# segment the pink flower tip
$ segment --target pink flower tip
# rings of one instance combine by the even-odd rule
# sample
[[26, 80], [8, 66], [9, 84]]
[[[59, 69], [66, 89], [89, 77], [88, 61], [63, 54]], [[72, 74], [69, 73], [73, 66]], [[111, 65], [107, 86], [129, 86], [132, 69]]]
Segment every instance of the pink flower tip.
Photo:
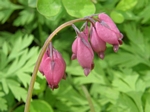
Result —
[[103, 59], [104, 59], [104, 55], [105, 57], [104, 52], [100, 52], [99, 55], [100, 58]]
[[119, 48], [119, 45], [113, 45], [113, 48], [114, 52], [117, 52]]
[[84, 68], [84, 73], [87, 77], [90, 72], [92, 70], [89, 68]]
[[72, 61], [73, 60], [77, 58], [76, 54], [73, 53], [71, 57]]

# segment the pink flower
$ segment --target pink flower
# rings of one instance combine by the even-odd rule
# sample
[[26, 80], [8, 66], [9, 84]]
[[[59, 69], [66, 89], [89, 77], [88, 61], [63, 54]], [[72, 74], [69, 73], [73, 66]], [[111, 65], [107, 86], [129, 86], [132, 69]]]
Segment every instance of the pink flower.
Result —
[[101, 39], [102, 38], [98, 36], [96, 31], [94, 27], [92, 27], [91, 30], [90, 39], [91, 45], [93, 49], [98, 55], [102, 60], [104, 57], [104, 52], [106, 49], [106, 42], [105, 42]]
[[93, 62], [94, 54], [92, 49], [88, 41], [88, 38], [85, 33], [81, 32], [77, 35], [77, 37], [74, 42], [72, 46], [72, 53], [73, 51], [72, 59], [78, 58], [77, 59], [79, 63], [82, 67], [84, 70], [84, 74], [87, 76], [93, 68], [94, 66]]
[[60, 53], [56, 50], [54, 48], [50, 48], [50, 52], [48, 49], [45, 53], [42, 59], [39, 69], [40, 72], [45, 76], [48, 83], [50, 87], [51, 88], [53, 89], [58, 88], [58, 84], [62, 78], [65, 78], [65, 72], [66, 66], [65, 62], [62, 57]]
[[119, 44], [122, 44], [122, 40], [123, 36], [120, 32], [115, 24], [109, 16], [104, 13], [102, 13], [98, 15], [100, 22], [96, 22], [95, 25], [98, 36], [104, 41], [110, 43], [108, 44], [112, 44], [114, 47], [114, 51], [116, 52], [118, 50], [119, 46]]
[[104, 21], [112, 31], [113, 31], [117, 34], [118, 38], [122, 38], [123, 35], [121, 34], [116, 25], [113, 21], [107, 14], [103, 13], [99, 14], [98, 16], [100, 20], [100, 21]]

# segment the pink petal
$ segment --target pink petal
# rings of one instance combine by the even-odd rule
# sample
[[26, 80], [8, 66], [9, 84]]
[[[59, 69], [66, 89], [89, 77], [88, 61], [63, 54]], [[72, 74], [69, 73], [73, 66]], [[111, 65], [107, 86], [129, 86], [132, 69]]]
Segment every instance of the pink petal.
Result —
[[43, 56], [39, 67], [39, 71], [44, 75], [44, 69], [45, 65], [44, 61], [48, 58], [49, 58], [47, 52], [48, 51], [46, 51]]
[[90, 73], [91, 69], [87, 68], [84, 68], [84, 73], [87, 77], [89, 73]]
[[99, 14], [98, 16], [100, 20], [105, 22], [109, 27], [110, 29], [116, 33], [117, 33], [118, 36], [121, 37], [120, 31], [118, 29], [116, 25], [113, 21], [107, 14], [103, 13]]
[[72, 49], [73, 55], [71, 59], [76, 59], [77, 50], [78, 42], [78, 38], [76, 38], [73, 43], [72, 45]]
[[77, 58], [76, 54], [73, 53], [71, 57], [72, 61], [73, 60]]
[[113, 45], [113, 48], [114, 52], [117, 52], [119, 48], [119, 45]]
[[100, 52], [99, 55], [100, 58], [103, 59], [104, 59], [104, 55], [105, 57], [104, 52]]
[[[82, 41], [80, 37], [78, 37], [79, 39], [77, 53], [77, 57], [78, 61], [83, 68], [90, 68], [91, 70], [91, 66], [93, 62], [94, 54], [92, 48], [90, 47], [87, 47], [83, 41]], [[86, 44], [87, 42], [89, 46], [90, 46], [90, 45], [86, 39], [85, 42], [86, 40]]]
[[106, 49], [106, 42], [105, 42], [97, 35], [97, 31], [96, 33], [94, 26], [91, 31], [92, 31], [91, 34], [91, 39], [90, 37], [91, 45], [93, 49], [96, 53], [104, 52]]
[[114, 45], [115, 44], [119, 44], [118, 38], [116, 34], [117, 33], [115, 33], [106, 27], [102, 25], [98, 22], [96, 22], [95, 25], [98, 36], [104, 41], [109, 43], [110, 44]]

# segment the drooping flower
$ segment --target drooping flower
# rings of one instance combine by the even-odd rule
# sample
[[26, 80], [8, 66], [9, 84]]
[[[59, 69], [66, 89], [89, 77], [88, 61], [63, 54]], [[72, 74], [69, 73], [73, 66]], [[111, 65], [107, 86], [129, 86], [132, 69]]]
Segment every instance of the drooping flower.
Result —
[[104, 13], [102, 13], [98, 15], [100, 22], [96, 22], [95, 25], [96, 30], [99, 37], [101, 37], [102, 40], [108, 43], [113, 45], [114, 47], [114, 49], [115, 53], [118, 49], [120, 44], [122, 44], [122, 40], [123, 36], [120, 32], [115, 24], [109, 16]]
[[45, 52], [40, 65], [39, 70], [46, 78], [47, 81], [50, 87], [51, 88], [53, 89], [58, 88], [58, 83], [59, 83], [61, 79], [65, 78], [65, 72], [66, 66], [65, 62], [62, 57], [60, 53], [58, 51], [51, 47], [50, 50], [48, 48], [46, 52]]
[[75, 40], [72, 46], [72, 53], [73, 51], [72, 59], [78, 58], [77, 59], [79, 63], [82, 67], [84, 70], [84, 74], [87, 76], [93, 68], [94, 66], [93, 62], [94, 54], [92, 49], [88, 41], [88, 38], [85, 33], [81, 32], [79, 32], [76, 39]]
[[122, 38], [123, 36], [120, 32], [116, 25], [113, 21], [107, 14], [103, 13], [99, 14], [98, 16], [101, 22], [102, 21], [106, 23], [104, 24], [107, 24], [110, 29], [116, 33], [118, 38]]
[[93, 49], [98, 55], [102, 60], [104, 57], [104, 52], [106, 49], [106, 42], [103, 41], [99, 36], [96, 31], [94, 27], [92, 27], [91, 30], [90, 35], [90, 39], [91, 45]]

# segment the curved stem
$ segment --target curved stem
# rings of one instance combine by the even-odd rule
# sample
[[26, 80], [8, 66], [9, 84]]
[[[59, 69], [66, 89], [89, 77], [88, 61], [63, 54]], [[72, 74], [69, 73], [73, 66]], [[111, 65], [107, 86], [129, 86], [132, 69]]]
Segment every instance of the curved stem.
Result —
[[85, 86], [82, 85], [82, 89], [85, 94], [86, 97], [88, 101], [90, 109], [91, 112], [95, 112], [94, 106], [91, 99], [90, 95], [87, 90]]
[[61, 25], [56, 29], [55, 28], [54, 32], [51, 33], [45, 42], [39, 55], [37, 61], [35, 65], [34, 70], [32, 74], [32, 79], [31, 77], [30, 85], [28, 91], [26, 102], [24, 112], [29, 112], [30, 103], [32, 95], [34, 85], [36, 78], [36, 77], [39, 67], [41, 61], [45, 51], [46, 51], [48, 45], [51, 41], [54, 36], [61, 30], [66, 27], [71, 25], [76, 22], [82, 21], [86, 21], [88, 19], [84, 18], [79, 18], [81, 19], [77, 19], [69, 21]]

